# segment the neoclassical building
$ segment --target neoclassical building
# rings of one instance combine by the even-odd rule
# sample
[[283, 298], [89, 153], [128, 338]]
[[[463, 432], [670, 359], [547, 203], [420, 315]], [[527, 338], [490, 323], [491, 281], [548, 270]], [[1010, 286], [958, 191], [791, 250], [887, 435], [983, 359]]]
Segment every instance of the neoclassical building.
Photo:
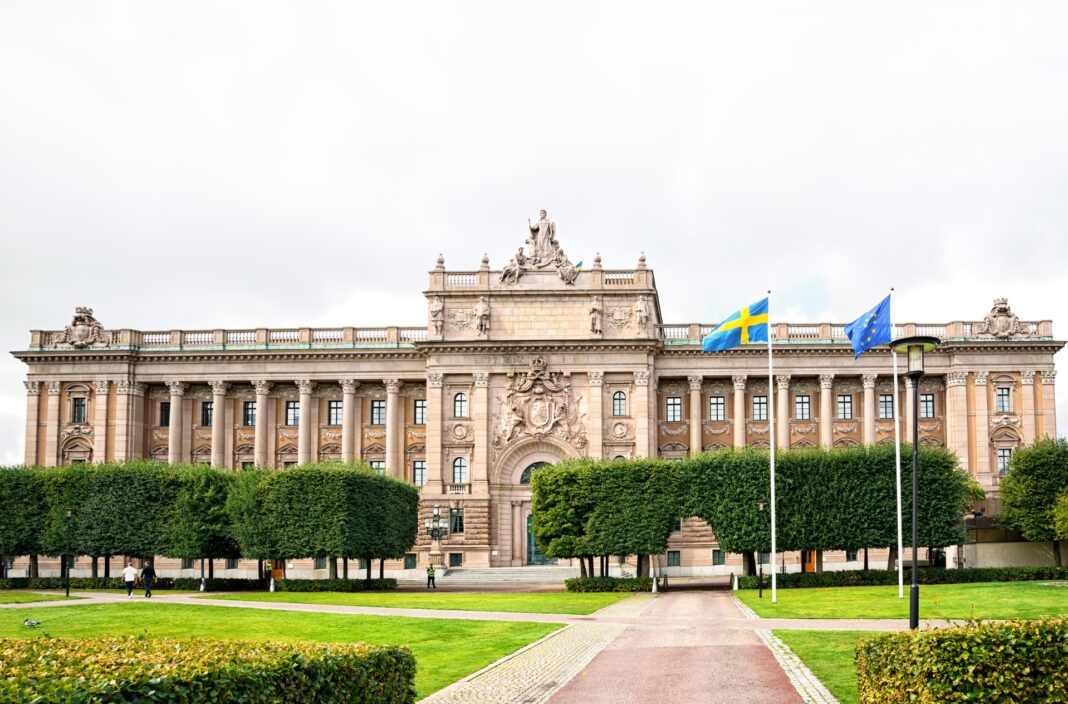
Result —
[[[778, 447], [842, 446], [893, 440], [893, 391], [889, 351], [871, 351], [855, 361], [841, 323], [795, 324], [773, 321], [775, 380], [769, 387], [764, 343], [713, 354], [702, 353], [700, 341], [714, 325], [665, 323], [654, 277], [642, 254], [633, 270], [603, 270], [599, 256], [583, 271], [571, 263], [556, 238], [555, 225], [543, 215], [507, 266], [493, 271], [486, 256], [476, 270], [449, 270], [439, 255], [425, 291], [427, 320], [412, 327], [159, 330], [105, 328], [88, 308], [79, 308], [64, 330], [32, 330], [28, 348], [12, 353], [27, 365], [26, 464], [46, 465], [140, 458], [169, 462], [202, 462], [233, 470], [254, 466], [278, 468], [311, 461], [360, 460], [421, 486], [424, 517], [439, 505], [452, 526], [440, 558], [455, 567], [519, 566], [543, 561], [530, 536], [530, 476], [540, 465], [570, 458], [681, 457], [718, 448], [769, 445], [768, 403], [773, 393]], [[900, 392], [905, 428], [912, 428], [912, 398], [919, 393], [921, 443], [950, 447], [983, 487], [995, 492], [1014, 447], [1056, 432], [1054, 355], [1065, 343], [1054, 339], [1051, 321], [1020, 321], [1003, 298], [981, 319], [895, 326], [897, 335], [928, 334], [943, 339], [917, 389], [902, 376]], [[685, 519], [674, 536], [664, 563], [681, 569], [726, 568], [735, 560], [721, 553], [707, 524]], [[412, 556], [392, 569], [425, 567], [431, 546], [423, 537]], [[754, 295], [736, 290], [719, 296], [724, 315]]]

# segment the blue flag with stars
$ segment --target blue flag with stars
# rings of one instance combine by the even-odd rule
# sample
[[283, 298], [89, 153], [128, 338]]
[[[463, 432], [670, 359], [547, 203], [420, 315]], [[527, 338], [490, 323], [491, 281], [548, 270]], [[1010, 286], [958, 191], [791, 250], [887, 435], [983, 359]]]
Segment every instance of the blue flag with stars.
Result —
[[890, 342], [892, 338], [890, 314], [890, 297], [889, 295], [876, 306], [845, 326], [844, 330], [852, 345], [855, 352], [855, 358], [859, 357], [862, 353], [876, 346]]

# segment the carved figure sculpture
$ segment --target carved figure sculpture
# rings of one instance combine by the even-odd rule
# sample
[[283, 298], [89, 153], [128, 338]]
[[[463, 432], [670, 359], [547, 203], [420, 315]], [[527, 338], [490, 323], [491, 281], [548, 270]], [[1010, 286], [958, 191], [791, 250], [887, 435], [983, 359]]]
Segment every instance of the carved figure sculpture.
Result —
[[555, 256], [555, 261], [557, 266], [557, 270], [561, 278], [565, 284], [572, 285], [578, 276], [578, 271], [566, 256], [562, 249], [558, 249]]
[[594, 296], [589, 309], [590, 317], [590, 332], [596, 334], [602, 334], [602, 307], [600, 299], [598, 296]]
[[516, 283], [524, 271], [527, 260], [522, 247], [520, 247], [509, 263], [500, 274], [499, 280], [503, 283], [508, 284], [512, 284]]
[[538, 268], [542, 268], [552, 265], [555, 261], [555, 255], [558, 248], [556, 237], [555, 223], [548, 219], [546, 210], [542, 209], [539, 213], [539, 220], [535, 223], [528, 222], [528, 227], [530, 231], [530, 237], [525, 241], [531, 246], [530, 261], [531, 265]]
[[479, 335], [486, 335], [489, 329], [490, 309], [487, 298], [484, 296], [479, 299], [474, 308], [473, 312], [476, 319], [477, 331]]
[[634, 307], [635, 322], [637, 330], [640, 334], [645, 334], [648, 322], [649, 311], [648, 310], [648, 305], [643, 295], [639, 295]]
[[512, 376], [505, 399], [500, 399], [500, 410], [493, 441], [494, 450], [500, 451], [511, 442], [521, 437], [542, 437], [551, 435], [582, 451], [586, 447], [585, 431], [579, 414], [579, 400], [574, 394], [569, 378], [561, 372], [549, 372], [544, 358], [534, 357], [525, 373]]
[[77, 349], [83, 349], [90, 346], [106, 346], [110, 344], [110, 336], [104, 330], [102, 325], [93, 316], [93, 309], [86, 307], [76, 307], [75, 313], [72, 322], [66, 326], [60, 343], [69, 345]]
[[432, 299], [430, 306], [430, 317], [436, 335], [441, 335], [444, 321], [444, 304], [443, 299], [439, 296]]

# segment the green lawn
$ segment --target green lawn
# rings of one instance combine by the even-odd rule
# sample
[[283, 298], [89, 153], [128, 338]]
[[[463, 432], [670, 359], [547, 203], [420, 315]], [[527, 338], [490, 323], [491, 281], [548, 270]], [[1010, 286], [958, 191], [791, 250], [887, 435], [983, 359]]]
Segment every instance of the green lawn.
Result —
[[[366, 616], [181, 605], [141, 600], [127, 603], [41, 608], [0, 609], [0, 637], [135, 635], [146, 633], [158, 637], [214, 637], [218, 638], [281, 641], [357, 642], [404, 645], [411, 649], [417, 660], [416, 688], [421, 698], [491, 663], [509, 653], [559, 628], [559, 624]], [[41, 625], [31, 630], [21, 625], [25, 618], [36, 620]]]
[[[1068, 615], [1068, 587], [1050, 585], [1040, 582], [1011, 582], [937, 585], [920, 585], [920, 619], [948, 619], [971, 620], [1022, 618], [1026, 619]], [[759, 599], [757, 590], [740, 590], [734, 593], [761, 617], [800, 618], [907, 618], [909, 609], [907, 585], [904, 599], [899, 599], [896, 586], [778, 589], [778, 604], [772, 605], [769, 592], [765, 590], [763, 599]]]
[[582, 615], [589, 614], [632, 595], [625, 593], [578, 593], [556, 592], [526, 593], [447, 593], [425, 592], [279, 592], [269, 593], [258, 592], [254, 593], [237, 593], [205, 598], [216, 598], [229, 600], [395, 608], [488, 611]]
[[[17, 604], [47, 601], [63, 600], [67, 598], [62, 593], [58, 594], [47, 594], [19, 591], [0, 591], [0, 604]], [[71, 596], [71, 600], [79, 599], [83, 597]]]
[[854, 661], [855, 647], [861, 638], [877, 634], [876, 632], [858, 631], [826, 631], [776, 630], [772, 632], [789, 646], [794, 652], [842, 704], [856, 704], [858, 698], [857, 687], [857, 678]]

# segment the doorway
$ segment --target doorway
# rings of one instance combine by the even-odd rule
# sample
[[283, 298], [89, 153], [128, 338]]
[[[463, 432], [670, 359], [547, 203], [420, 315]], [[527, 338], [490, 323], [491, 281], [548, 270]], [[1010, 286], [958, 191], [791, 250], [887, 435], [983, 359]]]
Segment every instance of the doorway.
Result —
[[557, 564], [557, 559], [546, 557], [540, 551], [533, 530], [533, 514], [527, 516], [527, 565], [553, 565]]

